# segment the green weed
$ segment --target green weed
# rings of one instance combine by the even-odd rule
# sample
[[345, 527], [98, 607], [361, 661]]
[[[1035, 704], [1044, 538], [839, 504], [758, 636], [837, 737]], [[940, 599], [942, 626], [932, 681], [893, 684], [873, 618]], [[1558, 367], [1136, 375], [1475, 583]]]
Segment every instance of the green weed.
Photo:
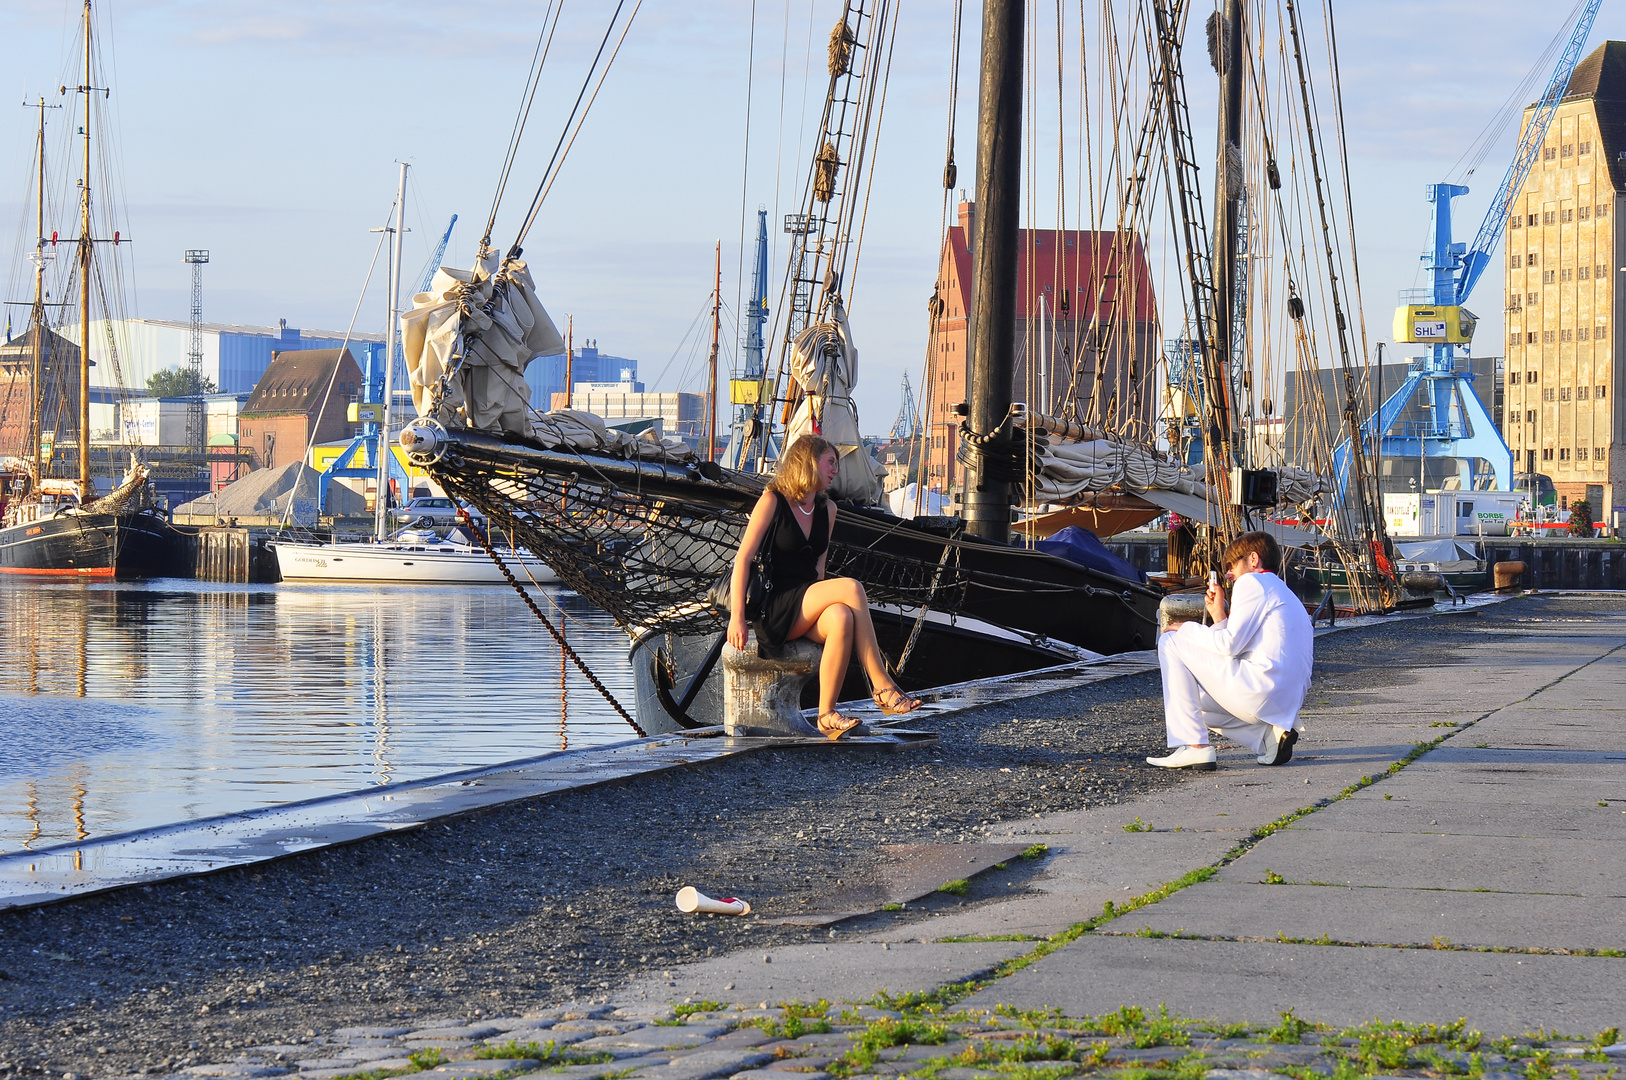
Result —
[[1279, 1012], [1280, 1023], [1265, 1033], [1268, 1041], [1280, 1044], [1299, 1044], [1304, 1033], [1314, 1028], [1314, 1024], [1296, 1016], [1294, 1009]]
[[961, 896], [968, 894], [970, 885], [968, 879], [956, 879], [943, 883], [936, 891]]
[[1030, 861], [1042, 858], [1048, 853], [1048, 845], [1042, 844], [1034, 844], [1025, 849], [1019, 856], [1019, 858]]
[[1122, 826], [1123, 830], [1128, 833], [1137, 833], [1154, 831], [1151, 823], [1145, 822], [1137, 815], [1132, 822]]
[[1267, 868], [1262, 883], [1269, 885], [1275, 885], [1286, 884], [1286, 880], [1283, 876], [1276, 872]]

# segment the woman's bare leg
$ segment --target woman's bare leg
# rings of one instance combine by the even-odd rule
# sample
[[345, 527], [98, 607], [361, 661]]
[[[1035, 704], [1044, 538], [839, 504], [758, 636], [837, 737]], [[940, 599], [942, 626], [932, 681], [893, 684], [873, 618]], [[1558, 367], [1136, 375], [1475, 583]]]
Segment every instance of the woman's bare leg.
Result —
[[827, 607], [820, 615], [816, 625], [804, 636], [823, 645], [820, 667], [819, 712], [821, 717], [835, 711], [852, 650], [854, 621], [850, 610], [845, 605], [834, 604]]
[[[836, 578], [814, 583], [804, 594], [801, 611], [788, 636], [792, 638], [803, 636], [813, 637], [812, 631], [820, 625], [825, 613], [833, 607], [845, 608], [851, 614], [852, 650], [869, 677], [871, 683], [878, 691], [896, 686], [886, 669], [886, 662], [879, 648], [864, 588], [860, 582], [850, 578]], [[843, 678], [847, 658], [843, 656]]]

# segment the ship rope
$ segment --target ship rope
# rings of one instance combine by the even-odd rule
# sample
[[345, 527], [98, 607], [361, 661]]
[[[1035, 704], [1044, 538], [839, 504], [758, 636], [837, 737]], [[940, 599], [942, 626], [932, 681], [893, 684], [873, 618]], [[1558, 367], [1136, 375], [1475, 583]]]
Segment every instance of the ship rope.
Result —
[[517, 579], [490, 541], [486, 531], [471, 517], [467, 524], [499, 571], [557, 643], [563, 655], [567, 656], [608, 703], [633, 729], [640, 737], [647, 737], [647, 733], [597, 676], [568, 642], [562, 633], [538, 606], [529, 592]]
[[945, 544], [925, 600], [922, 604], [920, 612], [911, 630], [910, 635], [898, 659], [895, 670], [900, 676], [912, 655], [928, 616], [949, 557], [954, 548], [952, 544]]

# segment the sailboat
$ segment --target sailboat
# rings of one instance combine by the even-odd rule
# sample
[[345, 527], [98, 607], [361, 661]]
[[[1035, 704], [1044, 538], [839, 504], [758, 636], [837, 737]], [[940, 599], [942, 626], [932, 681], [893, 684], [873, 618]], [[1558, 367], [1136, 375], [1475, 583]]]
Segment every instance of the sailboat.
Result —
[[[384, 405], [379, 423], [374, 540], [368, 541], [331, 541], [279, 540], [271, 542], [282, 580], [440, 585], [505, 584], [510, 580], [504, 566], [520, 580], [541, 584], [559, 580], [545, 562], [520, 547], [502, 550], [502, 565], [494, 561], [483, 545], [459, 527], [444, 536], [429, 528], [405, 528], [393, 534], [387, 532], [390, 449], [389, 404]], [[390, 273], [383, 401], [392, 402], [399, 304], [405, 189], [409, 165], [401, 163], [394, 224], [390, 231]]]
[[[46, 312], [55, 305], [46, 300], [46, 269], [61, 242], [45, 229], [45, 101], [39, 101], [34, 292], [27, 335], [4, 364], [10, 388], [26, 385], [29, 405], [23, 445], [4, 448], [15, 456], [0, 533], [0, 573], [89, 578], [157, 577], [172, 572], [179, 539], [151, 494], [145, 467], [133, 460], [124, 481], [108, 494], [97, 499], [91, 473], [90, 381], [91, 302], [98, 281], [97, 244], [119, 242], [120, 236], [96, 237], [92, 213], [93, 102], [104, 90], [96, 85], [90, 0], [84, 0], [84, 81], [74, 89], [84, 100], [78, 239], [66, 241], [77, 255], [72, 283], [78, 294], [79, 342], [66, 341]], [[66, 442], [78, 464], [76, 477], [55, 476], [53, 467], [64, 455]]]
[[[826, 570], [864, 583], [884, 651], [902, 686], [916, 688], [1153, 647], [1162, 588], [1012, 533], [1013, 515], [1028, 521], [1114, 498], [1145, 520], [1173, 507], [1188, 522], [1171, 537], [1171, 586], [1182, 587], [1217, 564], [1226, 543], [1246, 528], [1265, 528], [1304, 547], [1338, 543], [1361, 582], [1376, 579], [1367, 464], [1355, 467], [1354, 507], [1310, 468], [1252, 468], [1244, 429], [1252, 399], [1237, 322], [1246, 305], [1235, 284], [1242, 254], [1242, 3], [1230, 0], [1210, 28], [1211, 53], [1224, 85], [1214, 250], [1201, 208], [1178, 52], [1189, 8], [1180, 0], [1149, 0], [1150, 102], [1120, 179], [1114, 265], [1128, 265], [1150, 213], [1143, 201], [1165, 181], [1178, 192], [1186, 346], [1199, 371], [1195, 450], [1175, 439], [1161, 450], [1145, 428], [1114, 428], [1112, 411], [1070, 393], [1064, 416], [1028, 406], [1017, 364], [1025, 4], [1017, 0], [985, 0], [977, 164], [966, 400], [955, 405], [957, 457], [965, 476], [957, 516], [899, 518], [879, 505], [878, 468], [862, 444], [852, 398], [859, 362], [841, 288], [861, 239], [875, 102], [884, 84], [891, 7], [847, 0], [830, 36], [828, 92], [796, 224], [787, 272], [779, 422], [785, 443], [816, 430], [842, 451], [834, 495], [842, 504]], [[530, 332], [547, 319], [521, 255], [525, 231], [504, 252], [491, 245], [489, 228], [473, 271], [443, 271], [402, 321], [418, 416], [401, 434], [402, 445], [450, 494], [468, 501], [545, 558], [566, 584], [612, 615], [632, 638], [640, 723], [652, 732], [714, 721], [721, 705], [713, 677], [727, 616], [705, 598], [709, 585], [727, 570], [765, 477], [613, 431], [588, 413], [525, 411], [523, 371], [546, 337]], [[1339, 520], [1366, 515], [1367, 532], [1335, 535], [1282, 523], [1284, 509], [1306, 522], [1316, 500], [1342, 500]], [[1113, 325], [1090, 325], [1089, 342], [1099, 358], [1112, 356]], [[1296, 291], [1280, 302], [1284, 317], [1304, 327], [1307, 301]], [[1144, 379], [1159, 358], [1134, 354], [1122, 366]], [[1344, 365], [1350, 365], [1343, 310], [1334, 307]], [[1313, 362], [1314, 343], [1301, 336], [1294, 356]], [[945, 189], [955, 184], [951, 142]], [[1085, 368], [1079, 361], [1070, 376], [1076, 390]], [[1106, 276], [1079, 284], [1106, 291]]]

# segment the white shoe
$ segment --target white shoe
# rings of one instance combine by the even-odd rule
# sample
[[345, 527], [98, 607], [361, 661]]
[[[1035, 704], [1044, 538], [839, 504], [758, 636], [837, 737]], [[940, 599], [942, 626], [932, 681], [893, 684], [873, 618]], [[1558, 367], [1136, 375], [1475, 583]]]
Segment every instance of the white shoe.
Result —
[[1147, 763], [1156, 767], [1172, 769], [1192, 769], [1196, 771], [1213, 771], [1217, 768], [1215, 751], [1212, 746], [1189, 746], [1180, 746], [1164, 757], [1147, 757]]
[[1272, 726], [1266, 734], [1264, 750], [1256, 759], [1259, 764], [1268, 766], [1285, 764], [1291, 759], [1293, 746], [1298, 742], [1299, 733], [1295, 730]]

